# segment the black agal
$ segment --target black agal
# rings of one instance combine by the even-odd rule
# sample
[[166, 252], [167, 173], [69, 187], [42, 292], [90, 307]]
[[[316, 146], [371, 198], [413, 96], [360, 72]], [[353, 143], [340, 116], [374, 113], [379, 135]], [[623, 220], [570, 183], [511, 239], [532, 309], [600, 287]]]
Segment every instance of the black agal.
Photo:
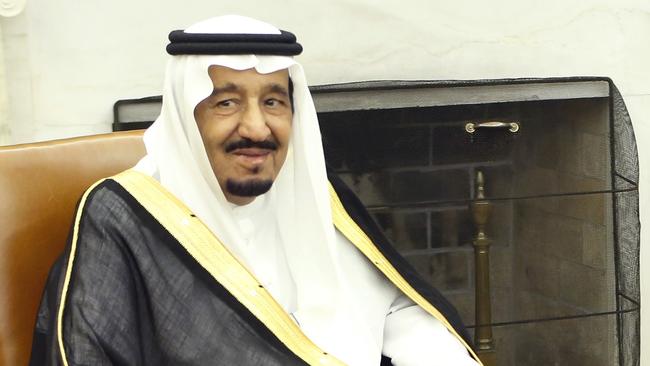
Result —
[[181, 30], [174, 30], [169, 35], [170, 42], [167, 46], [167, 52], [171, 55], [193, 54], [196, 55], [222, 55], [245, 54], [273, 55], [288, 56], [294, 56], [302, 53], [302, 46], [296, 42], [296, 36], [289, 32], [283, 31], [279, 34], [231, 34], [187, 33]]

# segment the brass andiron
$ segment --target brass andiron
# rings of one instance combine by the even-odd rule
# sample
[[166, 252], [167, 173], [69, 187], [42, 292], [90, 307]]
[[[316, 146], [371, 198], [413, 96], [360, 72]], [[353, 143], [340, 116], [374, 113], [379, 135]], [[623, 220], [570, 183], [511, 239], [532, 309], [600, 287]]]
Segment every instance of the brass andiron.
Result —
[[476, 194], [475, 199], [470, 205], [472, 215], [477, 231], [476, 237], [473, 241], [475, 256], [475, 321], [476, 325], [475, 332], [475, 341], [478, 355], [485, 366], [496, 366], [496, 352], [493, 339], [491, 323], [490, 273], [489, 260], [489, 248], [491, 241], [487, 236], [485, 232], [485, 227], [488, 221], [491, 209], [491, 204], [485, 198], [485, 185], [483, 173], [477, 170], [476, 177]]

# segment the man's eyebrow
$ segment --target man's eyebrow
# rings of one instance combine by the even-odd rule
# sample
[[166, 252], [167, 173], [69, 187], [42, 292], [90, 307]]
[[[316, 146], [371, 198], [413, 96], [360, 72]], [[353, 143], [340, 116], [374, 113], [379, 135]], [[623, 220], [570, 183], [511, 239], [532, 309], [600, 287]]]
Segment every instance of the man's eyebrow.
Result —
[[213, 92], [212, 90], [211, 96], [214, 96], [223, 93], [231, 92], [235, 92], [239, 90], [239, 88], [236, 84], [232, 83], [226, 83], [225, 85], [217, 87], [214, 87]]
[[268, 89], [269, 91], [270, 92], [282, 94], [284, 96], [288, 97], [289, 95], [288, 89], [279, 84], [271, 84]]

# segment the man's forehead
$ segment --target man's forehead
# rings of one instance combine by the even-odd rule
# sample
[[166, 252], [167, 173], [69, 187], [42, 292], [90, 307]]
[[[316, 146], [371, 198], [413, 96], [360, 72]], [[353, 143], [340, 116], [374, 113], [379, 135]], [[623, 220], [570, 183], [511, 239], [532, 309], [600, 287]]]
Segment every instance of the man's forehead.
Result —
[[241, 84], [254, 84], [258, 85], [269, 84], [273, 84], [286, 86], [288, 84], [289, 76], [288, 69], [283, 69], [268, 73], [261, 73], [254, 68], [242, 70], [238, 70], [224, 66], [218, 65], [211, 65], [208, 69], [208, 74], [210, 78], [215, 86], [219, 85], [230, 84], [238, 85]]

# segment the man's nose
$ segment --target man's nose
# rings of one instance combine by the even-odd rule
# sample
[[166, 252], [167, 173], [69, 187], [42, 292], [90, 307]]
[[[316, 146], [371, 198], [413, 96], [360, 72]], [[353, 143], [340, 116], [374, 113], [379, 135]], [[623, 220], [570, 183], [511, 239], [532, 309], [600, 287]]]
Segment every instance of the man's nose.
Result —
[[266, 117], [258, 104], [249, 104], [243, 111], [238, 130], [240, 136], [255, 141], [263, 141], [269, 138], [271, 132], [267, 122]]

